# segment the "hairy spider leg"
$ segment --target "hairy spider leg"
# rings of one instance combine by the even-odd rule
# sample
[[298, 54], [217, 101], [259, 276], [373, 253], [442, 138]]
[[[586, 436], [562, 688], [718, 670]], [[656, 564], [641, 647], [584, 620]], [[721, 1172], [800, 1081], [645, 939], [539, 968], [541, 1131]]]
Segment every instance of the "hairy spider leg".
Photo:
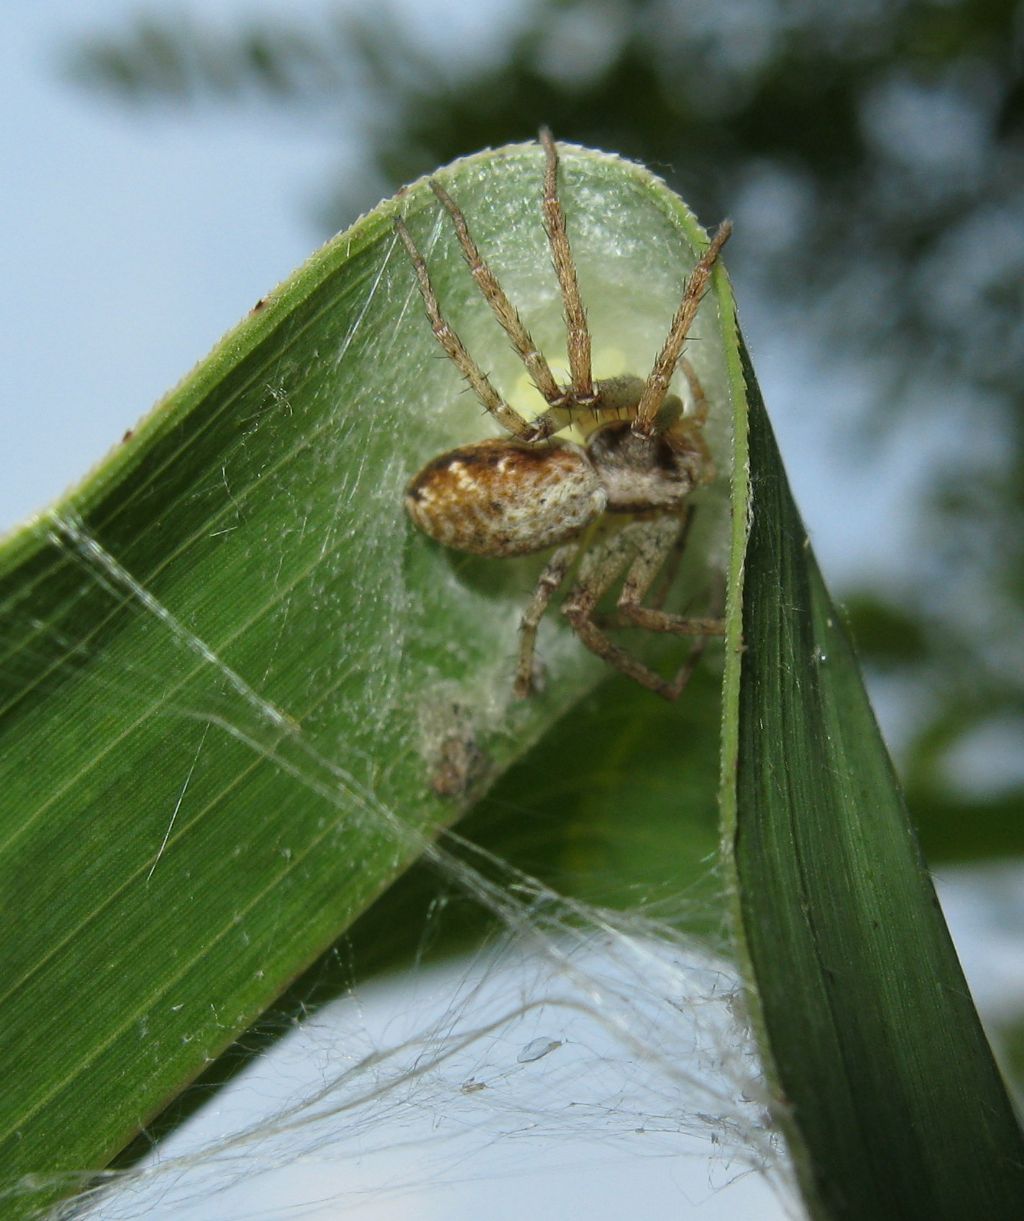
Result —
[[[641, 685], [670, 701], [676, 700], [684, 688], [706, 644], [706, 637], [724, 634], [724, 623], [717, 619], [691, 619], [641, 606], [641, 601], [685, 526], [685, 520], [671, 514], [629, 523], [604, 544], [584, 556], [577, 585], [563, 604], [562, 611], [582, 641], [591, 651]], [[635, 625], [654, 631], [701, 638], [673, 679], [668, 681], [610, 640], [593, 619], [599, 600], [628, 564], [628, 570], [618, 602], [619, 611]]]
[[480, 253], [471, 235], [465, 215], [440, 183], [431, 180], [430, 185], [435, 195], [450, 216], [467, 264], [484, 298], [521, 359], [537, 389], [551, 406], [562, 406], [566, 400], [565, 392], [557, 383], [546, 359], [537, 347], [514, 305], [509, 299]]
[[[680, 364], [690, 390], [690, 405], [686, 413], [670, 427], [669, 434], [679, 438], [685, 438], [687, 445], [699, 447], [705, 453], [705, 462], [710, 465], [711, 457], [703, 437], [703, 430], [709, 416], [709, 405], [702, 385], [692, 365], [686, 357], [681, 357]], [[668, 552], [661, 563], [657, 587], [649, 603], [654, 609], [661, 610], [676, 580], [697, 511], [694, 505], [685, 505], [682, 510], [682, 523]], [[625, 619], [621, 616], [603, 616], [598, 619], [599, 626], [619, 628], [637, 626], [634, 620]]]
[[415, 269], [420, 291], [434, 335], [442, 349], [458, 368], [482, 404], [506, 431], [525, 441], [535, 440], [538, 436], [536, 423], [529, 423], [500, 395], [484, 372], [469, 353], [456, 333], [444, 318], [424, 260], [402, 220], [396, 217], [395, 228]]
[[666, 612], [659, 607], [648, 607], [642, 603], [656, 577], [673, 550], [677, 536], [686, 532], [687, 523], [665, 517], [636, 523], [637, 529], [637, 553], [624, 581], [617, 605], [619, 612], [628, 623], [646, 630], [688, 637], [725, 635], [725, 624], [721, 618], [698, 618]]
[[552, 598], [563, 583], [582, 546], [582, 540], [574, 540], [556, 549], [540, 574], [531, 599], [521, 618], [520, 627], [520, 649], [513, 691], [516, 698], [524, 699], [528, 697], [533, 687], [534, 650], [538, 628]]
[[709, 405], [702, 385], [692, 364], [684, 357], [680, 357], [680, 364], [689, 387], [691, 399], [691, 406], [681, 421], [686, 431], [701, 434], [708, 418], [709, 412]]
[[657, 430], [656, 419], [668, 392], [670, 383], [701, 301], [709, 285], [712, 268], [722, 248], [732, 232], [731, 222], [727, 220], [722, 222], [715, 236], [687, 278], [680, 304], [673, 318], [669, 333], [646, 381], [637, 408], [633, 431], [645, 435], [653, 435]]
[[[698, 448], [704, 456], [705, 468], [711, 467], [711, 456], [703, 436], [703, 431], [709, 415], [709, 405], [702, 385], [692, 365], [686, 357], [681, 357], [680, 364], [690, 390], [690, 405], [685, 415], [673, 423], [668, 430], [668, 435], [685, 441], [688, 446]], [[670, 549], [661, 566], [658, 586], [650, 601], [655, 609], [661, 610], [676, 579], [697, 510], [691, 504], [682, 508], [682, 522]], [[628, 627], [637, 625], [631, 620], [623, 621], [622, 617], [602, 616], [598, 620], [599, 626]]]
[[694, 506], [685, 506], [682, 524], [662, 565], [658, 587], [651, 599], [651, 605], [656, 609], [661, 610], [676, 580], [697, 511]]
[[528, 421], [499, 394], [493, 383], [467, 351], [465, 345], [443, 315], [424, 259], [403, 220], [395, 217], [394, 227], [416, 272], [416, 277], [434, 336], [445, 354], [456, 366], [480, 401], [506, 431], [521, 441], [542, 441], [569, 423], [564, 411], [553, 407]]
[[562, 293], [567, 334], [567, 344], [574, 400], [585, 407], [596, 398], [592, 377], [591, 358], [591, 340], [568, 236], [565, 216], [558, 194], [558, 175], [559, 159], [555, 142], [548, 128], [541, 128], [540, 139], [546, 155], [543, 204], [545, 223], [553, 260]]

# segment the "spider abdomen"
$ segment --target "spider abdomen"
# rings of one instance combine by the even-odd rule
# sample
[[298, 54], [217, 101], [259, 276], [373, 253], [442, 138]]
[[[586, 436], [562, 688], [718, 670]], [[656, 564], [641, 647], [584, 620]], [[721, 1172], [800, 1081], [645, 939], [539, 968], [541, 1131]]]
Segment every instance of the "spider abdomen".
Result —
[[495, 437], [451, 450], [434, 459], [417, 474], [406, 490], [405, 504], [411, 519], [424, 532], [447, 547], [484, 556], [503, 557], [534, 553], [577, 537], [606, 507], [607, 495], [582, 447], [564, 441], [540, 446]]

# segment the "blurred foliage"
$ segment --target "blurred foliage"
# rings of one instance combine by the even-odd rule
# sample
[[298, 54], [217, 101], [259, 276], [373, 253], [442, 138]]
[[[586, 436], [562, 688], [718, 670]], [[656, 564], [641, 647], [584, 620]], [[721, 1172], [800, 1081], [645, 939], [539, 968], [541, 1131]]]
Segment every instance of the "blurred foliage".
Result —
[[[120, 34], [83, 38], [68, 59], [75, 78], [136, 105], [266, 105], [337, 133], [340, 163], [329, 213], [337, 226], [395, 187], [464, 152], [531, 137], [546, 122], [560, 138], [617, 151], [657, 168], [707, 222], [729, 213], [738, 223], [730, 260], [743, 299], [757, 297], [781, 326], [798, 328], [841, 366], [857, 360], [885, 392], [868, 419], [837, 423], [837, 444], [859, 438], [861, 456], [877, 453], [893, 420], [943, 441], [944, 458], [921, 493], [920, 548], [898, 589], [861, 591], [850, 602], [851, 624], [869, 666], [876, 665], [913, 727], [904, 760], [910, 798], [928, 847], [947, 859], [1024, 853], [1020, 774], [985, 784], [986, 726], [1024, 725], [1024, 234], [1024, 4], [1011, 0], [858, 0], [840, 7], [823, 0], [524, 0], [495, 13], [488, 35], [461, 36], [458, 15], [377, 7], [216, 27], [154, 12]], [[976, 755], [969, 785], [956, 770], [973, 749]]]

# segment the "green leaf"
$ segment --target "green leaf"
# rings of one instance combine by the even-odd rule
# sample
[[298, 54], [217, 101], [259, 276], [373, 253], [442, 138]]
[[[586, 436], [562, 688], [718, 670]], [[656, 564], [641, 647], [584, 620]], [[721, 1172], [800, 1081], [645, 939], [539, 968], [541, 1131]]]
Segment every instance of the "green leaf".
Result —
[[[68, 1186], [55, 1177], [104, 1165], [362, 912], [359, 936], [377, 965], [392, 961], [420, 926], [415, 879], [383, 892], [506, 769], [507, 818], [485, 802], [466, 827], [517, 863], [586, 899], [627, 904], [689, 889], [710, 847], [711, 734], [719, 719], [711, 667], [675, 709], [618, 682], [597, 687], [605, 671], [558, 622], [546, 623], [540, 642], [547, 688], [525, 704], [510, 699], [517, 621], [538, 569], [537, 560], [490, 562], [455, 557], [411, 531], [400, 508], [404, 482], [437, 451], [494, 431], [435, 344], [391, 223], [399, 207], [424, 252], [450, 322], [517, 402], [523, 373], [479, 296], [430, 191], [420, 183], [328, 245], [231, 335], [78, 490], [6, 542], [0, 557], [0, 793], [0, 889], [8, 916], [0, 988], [3, 1041], [0, 1154], [12, 1210], [29, 1211]], [[716, 275], [717, 300], [691, 349], [714, 409], [710, 440], [724, 478], [708, 497], [680, 585], [692, 595], [707, 579], [709, 554], [729, 570], [721, 797], [739, 951], [774, 1102], [810, 1206], [818, 1217], [1009, 1216], [1021, 1193], [1021, 1138], [969, 1001], [850, 652], [806, 544], [741, 346], [725, 275]], [[601, 373], [648, 369], [703, 236], [682, 203], [641, 168], [578, 150], [566, 154], [563, 190]], [[541, 152], [533, 145], [470, 157], [444, 174], [502, 282], [549, 353], [565, 344], [561, 308], [539, 215]], [[645, 641], [655, 657], [679, 656], [671, 641]], [[731, 515], [717, 511], [732, 468]]]
[[744, 578], [742, 675], [727, 672], [725, 850], [754, 1015], [774, 1096], [773, 1111], [787, 1137], [800, 1183], [813, 1216], [835, 1218], [1018, 1218], [1024, 1205], [1024, 1143], [948, 935], [842, 623], [828, 596], [784, 475], [752, 369], [741, 340], [735, 372], [749, 396], [751, 519]]
[[[430, 190], [422, 182], [339, 236], [263, 303], [72, 494], [7, 540], [0, 552], [1, 886], [7, 917], [0, 983], [4, 1090], [0, 1096], [0, 1161], [14, 1209], [36, 1207], [64, 1187], [58, 1176], [101, 1167], [265, 1009], [511, 761], [519, 757], [606, 673], [558, 622], [545, 624], [538, 650], [548, 672], [545, 692], [525, 703], [510, 698], [518, 619], [539, 561], [482, 562], [450, 554], [409, 528], [401, 497], [410, 474], [441, 449], [496, 431], [436, 345], [392, 221], [400, 209], [426, 256], [449, 318], [500, 385], [521, 396], [522, 369], [480, 297]], [[566, 153], [562, 182], [596, 345], [597, 373], [649, 368], [703, 236], [681, 203], [644, 170], [598, 154]], [[562, 310], [539, 213], [542, 155], [535, 144], [471, 157], [444, 176], [497, 272], [547, 351], [565, 350]], [[698, 353], [710, 397], [720, 399], [720, 345], [710, 329]]]

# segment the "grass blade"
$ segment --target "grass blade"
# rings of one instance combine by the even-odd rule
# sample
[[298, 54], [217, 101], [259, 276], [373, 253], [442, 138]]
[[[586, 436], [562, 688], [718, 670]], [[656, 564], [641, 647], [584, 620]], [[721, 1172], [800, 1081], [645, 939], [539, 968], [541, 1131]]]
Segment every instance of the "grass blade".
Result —
[[726, 853], [752, 1002], [775, 1095], [775, 1113], [789, 1141], [804, 1194], [815, 1216], [833, 1218], [1017, 1218], [1024, 1203], [1024, 1143], [970, 997], [840, 618], [831, 603], [791, 496], [749, 362], [741, 345], [737, 366], [750, 401], [751, 524], [744, 577], [742, 678], [732, 674], [727, 706], [737, 714], [735, 752], [725, 756], [736, 781], [735, 807], [728, 801]]
[[[72, 494], [5, 541], [0, 552], [0, 883], [9, 929], [0, 963], [2, 1189], [14, 1214], [43, 1204], [110, 1159], [201, 1071], [424, 850], [430, 839], [602, 677], [605, 670], [560, 626], [547, 624], [539, 646], [549, 674], [546, 694], [525, 703], [510, 699], [517, 621], [538, 563], [460, 559], [409, 530], [401, 491], [414, 470], [442, 449], [495, 431], [438, 350], [392, 224], [399, 207], [427, 257], [450, 318], [499, 384], [512, 388], [523, 372], [482, 301], [425, 182], [342, 233], [265, 301]], [[592, 326], [638, 369], [649, 367], [701, 232], [679, 203], [645, 171], [602, 155], [566, 151], [563, 179]], [[561, 305], [538, 209], [543, 157], [535, 144], [459, 162], [443, 179], [473, 220], [476, 238], [548, 352], [564, 344]], [[466, 766], [451, 761], [435, 792], [448, 743]]]

